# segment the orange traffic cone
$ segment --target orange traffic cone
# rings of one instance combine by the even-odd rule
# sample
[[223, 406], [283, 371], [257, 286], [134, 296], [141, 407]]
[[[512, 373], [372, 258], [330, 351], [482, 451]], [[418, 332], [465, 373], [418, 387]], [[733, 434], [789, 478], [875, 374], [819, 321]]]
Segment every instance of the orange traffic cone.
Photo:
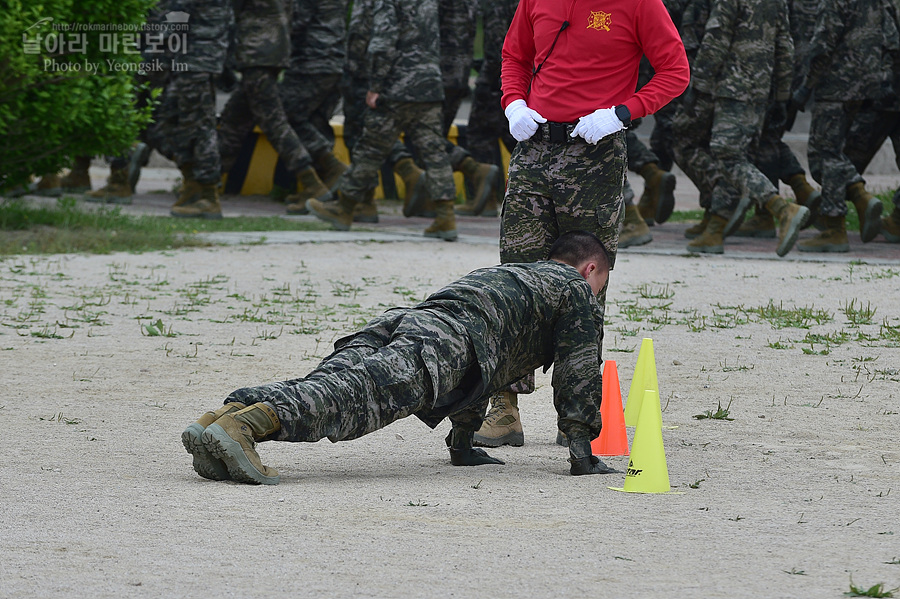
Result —
[[601, 413], [602, 427], [600, 435], [592, 441], [591, 448], [593, 455], [612, 456], [629, 455], [629, 450], [619, 381], [615, 360], [605, 360], [602, 378], [602, 396]]
[[658, 393], [647, 389], [643, 398], [640, 417], [635, 433], [631, 454], [623, 488], [610, 488], [615, 490], [636, 493], [670, 493], [670, 485], [661, 430], [661, 412]]
[[641, 406], [645, 390], [653, 390], [658, 394], [659, 390], [652, 338], [643, 338], [637, 361], [624, 412], [626, 426], [636, 427], [641, 410]]

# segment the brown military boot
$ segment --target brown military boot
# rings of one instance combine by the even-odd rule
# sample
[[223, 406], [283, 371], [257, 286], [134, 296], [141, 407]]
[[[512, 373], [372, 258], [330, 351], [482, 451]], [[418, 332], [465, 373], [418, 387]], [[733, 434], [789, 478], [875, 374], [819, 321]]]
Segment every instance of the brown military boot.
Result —
[[63, 192], [61, 185], [61, 179], [57, 173], [51, 173], [42, 176], [35, 189], [34, 193], [41, 196], [50, 197], [59, 197]]
[[69, 173], [60, 179], [60, 185], [65, 192], [72, 193], [82, 193], [91, 190], [91, 182], [89, 173], [89, 169], [91, 160], [91, 156], [80, 156], [75, 158], [73, 166]]
[[331, 223], [335, 229], [345, 231], [349, 230], [353, 221], [353, 213], [358, 202], [353, 198], [348, 197], [339, 190], [335, 192], [338, 198], [327, 201], [323, 201], [316, 199], [311, 199], [307, 200], [306, 206], [310, 213], [322, 220]]
[[201, 189], [201, 184], [194, 179], [193, 180], [192, 167], [190, 164], [178, 167], [182, 175], [182, 180], [178, 190], [178, 196], [174, 206], [180, 206], [192, 202], [199, 196]]
[[625, 214], [623, 228], [619, 236], [618, 247], [623, 248], [642, 245], [652, 242], [652, 236], [646, 223], [640, 214], [637, 206], [630, 204], [625, 206]]
[[211, 455], [202, 443], [202, 434], [205, 429], [223, 415], [237, 411], [246, 407], [243, 403], [232, 402], [227, 404], [215, 411], [209, 411], [204, 414], [195, 422], [189, 425], [182, 433], [182, 441], [185, 448], [193, 457], [193, 468], [202, 477], [213, 480], [230, 480], [225, 464]]
[[810, 211], [810, 217], [807, 223], [803, 228], [804, 230], [815, 223], [822, 197], [820, 191], [815, 189], [808, 181], [804, 173], [797, 173], [789, 178], [787, 182], [794, 192], [797, 204], [807, 207]]
[[405, 188], [404, 197], [403, 216], [408, 217], [419, 215], [428, 199], [428, 193], [425, 172], [417, 166], [411, 158], [404, 158], [395, 163], [393, 170], [402, 180]]
[[349, 167], [338, 159], [331, 151], [325, 151], [315, 157], [315, 169], [320, 178], [323, 183], [329, 190], [334, 188], [342, 174], [347, 171]]
[[758, 207], [754, 216], [744, 222], [733, 234], [736, 237], [767, 238], [776, 238], [775, 223], [774, 218], [771, 213], [764, 209]]
[[836, 252], [841, 253], [850, 251], [846, 229], [846, 221], [844, 216], [831, 217], [820, 215], [819, 220], [824, 229], [819, 234], [812, 238], [801, 241], [797, 245], [799, 251], [808, 252]]
[[688, 251], [694, 253], [701, 253], [722, 254], [724, 251], [723, 233], [728, 220], [715, 214], [710, 214], [709, 221], [704, 231], [690, 242], [687, 246]]
[[132, 204], [132, 189], [128, 182], [128, 168], [122, 168], [120, 169], [111, 169], [106, 186], [98, 190], [90, 192], [85, 195], [85, 200], [91, 202], [95, 202], [119, 204]]
[[379, 218], [377, 208], [374, 197], [375, 189], [369, 191], [364, 199], [355, 206], [353, 214], [353, 222], [370, 223], [379, 223]]
[[790, 203], [777, 195], [773, 195], [766, 203], [765, 208], [774, 215], [778, 222], [778, 244], [776, 250], [777, 255], [782, 257], [788, 253], [796, 242], [800, 231], [809, 218], [810, 212], [808, 208], [794, 203]]
[[457, 214], [466, 214], [477, 215], [481, 214], [490, 198], [494, 195], [495, 189], [500, 179], [500, 169], [495, 165], [477, 162], [470, 156], [466, 156], [458, 168], [470, 182], [474, 193], [471, 199], [459, 209], [467, 209], [465, 213], [457, 210]]
[[301, 215], [309, 213], [305, 202], [310, 199], [315, 199], [321, 202], [328, 202], [333, 198], [332, 194], [319, 177], [315, 170], [311, 166], [301, 171], [297, 176], [298, 185], [301, 189], [298, 193], [292, 194], [285, 198], [286, 208], [288, 214]]
[[519, 414], [517, 394], [510, 392], [504, 391], [493, 394], [490, 400], [491, 407], [486, 414], [483, 424], [473, 437], [473, 444], [477, 446], [496, 447], [503, 445], [520, 446], [524, 445], [524, 435]]
[[[895, 206], [891, 214], [882, 218], [881, 221], [881, 232], [887, 241], [893, 243], [900, 243], [900, 205], [895, 204]], [[895, 194], [895, 202], [899, 201]]]
[[705, 210], [702, 218], [700, 222], [687, 228], [684, 233], [685, 237], [689, 239], [694, 239], [704, 232], [710, 220], [710, 214], [709, 210]]
[[[222, 213], [217, 188], [217, 183], [203, 184], [192, 180], [191, 190], [196, 188], [196, 192], [187, 197], [183, 203], [176, 202], [169, 211], [172, 217], [185, 218], [222, 219]], [[186, 183], [185, 188], [189, 187]]]
[[857, 182], [847, 187], [847, 201], [852, 202], [857, 211], [860, 225], [860, 234], [861, 240], [865, 243], [872, 241], [879, 233], [881, 224], [880, 217], [883, 210], [883, 205], [881, 201], [874, 197], [866, 190], [863, 182]]
[[436, 217], [433, 223], [424, 231], [424, 236], [434, 238], [439, 238], [448, 241], [453, 241], [457, 240], [458, 236], [456, 228], [455, 214], [453, 208], [453, 200], [435, 200], [436, 213]]
[[278, 484], [280, 477], [277, 470], [263, 465], [259, 456], [255, 449], [256, 443], [270, 438], [281, 429], [280, 421], [272, 408], [264, 403], [257, 403], [238, 411], [223, 415], [201, 433], [203, 445], [212, 456], [224, 462], [230, 476], [235, 481], [253, 484]]
[[645, 187], [638, 204], [639, 211], [648, 226], [653, 226], [655, 222], [661, 224], [667, 221], [673, 212], [675, 199], [674, 192], [676, 181], [675, 175], [658, 167], [657, 163], [648, 163], [638, 172], [645, 179]]

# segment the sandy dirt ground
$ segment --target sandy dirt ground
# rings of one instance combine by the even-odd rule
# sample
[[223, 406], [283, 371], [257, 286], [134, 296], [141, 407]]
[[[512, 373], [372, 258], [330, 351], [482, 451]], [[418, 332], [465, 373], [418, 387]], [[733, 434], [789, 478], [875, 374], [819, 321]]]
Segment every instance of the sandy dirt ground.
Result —
[[[260, 453], [283, 477], [279, 486], [256, 487], [199, 478], [179, 440], [183, 428], [235, 388], [303, 375], [327, 354], [334, 340], [389, 306], [411, 304], [461, 274], [497, 262], [496, 244], [411, 242], [263, 244], [135, 254], [17, 257], [0, 260], [0, 420], [3, 426], [0, 486], [0, 597], [452, 597], [839, 598], [854, 585], [900, 587], [900, 265], [622, 253], [610, 284], [605, 358], [617, 361], [623, 396], [627, 395], [642, 338], [653, 338], [662, 404], [666, 463], [674, 495], [616, 493], [625, 475], [570, 477], [566, 451], [554, 443], [556, 429], [549, 375], [539, 375], [537, 392], [521, 399], [526, 446], [491, 450], [506, 466], [451, 468], [443, 439], [450, 424], [431, 430], [412, 417], [352, 443], [261, 444]], [[729, 404], [731, 421], [693, 418]], [[610, 457], [607, 462], [624, 470], [628, 458]]]

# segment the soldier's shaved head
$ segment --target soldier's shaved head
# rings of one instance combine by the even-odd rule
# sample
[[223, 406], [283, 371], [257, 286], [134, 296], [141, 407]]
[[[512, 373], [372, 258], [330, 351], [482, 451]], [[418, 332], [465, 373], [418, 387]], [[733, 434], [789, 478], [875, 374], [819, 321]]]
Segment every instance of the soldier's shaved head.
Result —
[[548, 258], [552, 260], [556, 260], [577, 267], [585, 262], [592, 261], [596, 263], [599, 269], [608, 272], [610, 268], [610, 260], [609, 255], [605, 247], [598, 237], [588, 231], [576, 230], [561, 235], [550, 248]]

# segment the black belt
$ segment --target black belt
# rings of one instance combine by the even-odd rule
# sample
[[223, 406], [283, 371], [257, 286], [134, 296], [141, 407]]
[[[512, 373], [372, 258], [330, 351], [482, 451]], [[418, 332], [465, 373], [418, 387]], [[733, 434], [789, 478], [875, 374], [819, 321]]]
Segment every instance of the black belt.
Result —
[[576, 123], [556, 122], [548, 122], [544, 123], [539, 123], [537, 131], [533, 138], [538, 141], [547, 141], [551, 143], [569, 143], [581, 137], [572, 138], [571, 134], [575, 127]]

